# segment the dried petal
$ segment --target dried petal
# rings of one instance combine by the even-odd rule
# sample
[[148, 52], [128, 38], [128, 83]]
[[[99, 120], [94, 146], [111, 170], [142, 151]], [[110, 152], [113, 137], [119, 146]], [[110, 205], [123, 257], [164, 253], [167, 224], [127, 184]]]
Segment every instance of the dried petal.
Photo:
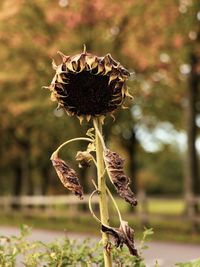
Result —
[[128, 247], [129, 250], [131, 255], [136, 256], [138, 256], [138, 253], [135, 247], [134, 242], [134, 230], [128, 226], [128, 222], [124, 221], [121, 221], [121, 224], [119, 228], [108, 227], [104, 225], [102, 225], [102, 232], [106, 233], [110, 235], [114, 238], [115, 246], [121, 248], [122, 248], [124, 244]]
[[83, 194], [83, 190], [81, 185], [80, 184], [78, 177], [75, 171], [66, 164], [66, 162], [59, 158], [55, 157], [54, 157], [50, 160], [52, 160], [52, 163], [63, 185], [69, 190], [73, 192], [73, 193], [81, 198], [82, 198]]
[[130, 178], [125, 175], [123, 169], [124, 164], [124, 160], [115, 152], [113, 152], [108, 149], [107, 148], [104, 152], [104, 158], [108, 173], [109, 176], [117, 191], [120, 196], [132, 205], [137, 205], [137, 201], [134, 194], [131, 190], [129, 186], [130, 182]]

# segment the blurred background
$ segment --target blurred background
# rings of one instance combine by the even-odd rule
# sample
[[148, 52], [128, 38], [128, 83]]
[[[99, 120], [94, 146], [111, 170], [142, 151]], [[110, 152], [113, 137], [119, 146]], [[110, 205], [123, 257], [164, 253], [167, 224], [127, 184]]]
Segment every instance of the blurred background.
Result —
[[[62, 185], [51, 165], [50, 156], [57, 146], [68, 139], [84, 135], [91, 123], [84, 123], [81, 128], [78, 119], [69, 117], [60, 110], [56, 110], [56, 104], [51, 102], [49, 91], [40, 88], [45, 85], [49, 85], [54, 74], [51, 63], [53, 57], [58, 65], [62, 60], [57, 54], [58, 49], [68, 56], [81, 52], [85, 43], [88, 51], [99, 56], [109, 53], [132, 73], [129, 85], [135, 101], [126, 103], [130, 108], [116, 113], [114, 123], [111, 118], [107, 118], [104, 127], [106, 142], [126, 159], [126, 170], [131, 178], [133, 190], [137, 193], [139, 204], [136, 210], [118, 200], [122, 212], [135, 228], [142, 229], [144, 225], [154, 227], [155, 231], [154, 238], [193, 242], [200, 242], [200, 177], [199, 173], [200, 137], [200, 92], [199, 88], [200, 70], [200, 8], [198, 0], [172, 0], [166, 1], [154, 0], [150, 2], [146, 0], [109, 1], [105, 0], [34, 0], [30, 1], [20, 0], [1, 0], [0, 5], [0, 59], [1, 63], [0, 76], [0, 137], [0, 150], [1, 154], [0, 169], [0, 223], [14, 225], [25, 222], [38, 226], [54, 229], [66, 228], [71, 231], [87, 231], [89, 223], [91, 232], [99, 231], [95, 221], [90, 217], [86, 201], [81, 202], [71, 197]], [[81, 142], [63, 149], [62, 156], [79, 172], [86, 195], [94, 189], [90, 179], [95, 177], [95, 169], [79, 169], [74, 159], [77, 150], [84, 150]], [[117, 216], [112, 215], [110, 219], [117, 223]], [[111, 206], [111, 212], [115, 213]]]

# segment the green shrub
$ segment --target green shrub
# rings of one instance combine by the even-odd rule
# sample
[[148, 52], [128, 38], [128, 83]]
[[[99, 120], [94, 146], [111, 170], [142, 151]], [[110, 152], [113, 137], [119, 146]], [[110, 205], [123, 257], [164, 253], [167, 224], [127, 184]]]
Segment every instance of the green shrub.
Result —
[[[104, 267], [104, 262], [102, 250], [102, 245], [94, 240], [89, 240], [89, 239], [81, 241], [70, 240], [67, 238], [62, 238], [47, 244], [40, 241], [30, 241], [29, 237], [31, 230], [27, 225], [21, 225], [19, 236], [14, 236], [8, 237], [4, 236], [0, 236], [0, 267], [14, 267], [18, 266], [33, 267], [65, 267], [69, 266], [74, 267]], [[131, 256], [127, 248], [119, 249], [112, 247], [113, 261], [113, 267], [146, 267], [143, 257], [143, 250], [148, 249], [145, 243], [153, 233], [152, 229], [145, 229], [138, 249], [140, 257]], [[176, 266], [183, 267], [200, 267], [200, 259], [186, 263], [177, 263]], [[157, 263], [155, 263], [155, 267], [159, 267]]]
[[189, 262], [183, 263], [177, 263], [176, 266], [183, 267], [200, 267], [200, 257], [199, 259], [193, 260]]
[[[102, 249], [102, 245], [94, 240], [89, 240], [80, 241], [70, 240], [67, 238], [63, 238], [47, 244], [40, 241], [30, 241], [28, 238], [30, 234], [30, 227], [22, 225], [20, 235], [8, 237], [2, 236], [0, 238], [0, 267], [14, 267], [22, 264], [27, 267], [36, 267], [44, 266], [55, 267], [76, 266], [85, 267], [94, 266], [103, 267], [104, 263]], [[130, 255], [128, 249], [124, 248], [121, 250], [114, 247], [112, 249], [114, 266], [122, 266], [145, 267], [142, 257], [138, 258]], [[141, 257], [142, 255], [142, 250], [145, 249], [144, 242], [144, 238], [141, 244]], [[146, 229], [144, 236], [145, 239], [151, 232]]]

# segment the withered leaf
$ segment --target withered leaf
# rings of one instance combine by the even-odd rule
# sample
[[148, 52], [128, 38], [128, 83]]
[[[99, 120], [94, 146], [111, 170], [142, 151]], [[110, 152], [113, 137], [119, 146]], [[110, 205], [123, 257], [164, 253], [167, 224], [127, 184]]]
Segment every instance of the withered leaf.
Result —
[[104, 152], [104, 160], [107, 168], [108, 174], [117, 191], [119, 195], [133, 206], [137, 205], [137, 201], [134, 194], [131, 190], [129, 186], [130, 182], [130, 178], [125, 175], [124, 172], [123, 168], [124, 164], [124, 161], [119, 154], [108, 149], [107, 148]]
[[128, 222], [124, 221], [121, 221], [121, 224], [119, 228], [108, 227], [104, 225], [102, 225], [102, 232], [107, 233], [107, 234], [112, 236], [114, 240], [116, 248], [117, 247], [122, 248], [124, 244], [127, 246], [130, 252], [130, 254], [134, 256], [138, 256], [138, 253], [134, 243], [134, 230], [128, 226]]
[[75, 171], [66, 164], [66, 162], [59, 158], [55, 158], [55, 157], [51, 159], [52, 161], [52, 163], [62, 183], [65, 187], [76, 195], [80, 197], [78, 198], [82, 198], [83, 194], [83, 190], [81, 185], [80, 184], [78, 177]]

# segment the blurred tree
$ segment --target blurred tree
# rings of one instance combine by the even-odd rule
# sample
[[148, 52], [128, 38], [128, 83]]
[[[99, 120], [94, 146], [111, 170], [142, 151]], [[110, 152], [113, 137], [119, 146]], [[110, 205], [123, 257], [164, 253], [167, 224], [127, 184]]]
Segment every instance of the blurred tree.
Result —
[[[4, 165], [10, 166], [6, 174], [11, 173], [13, 189], [9, 190], [16, 195], [22, 194], [47, 193], [49, 185], [50, 155], [59, 143], [71, 134], [78, 129], [73, 127], [72, 120], [70, 120], [72, 127], [68, 127], [69, 123], [67, 116], [62, 118], [54, 118], [62, 116], [62, 111], [55, 110], [52, 113], [52, 108], [48, 93], [41, 89], [42, 85], [46, 84], [50, 76], [53, 72], [49, 66], [51, 59], [51, 51], [55, 52], [54, 46], [56, 41], [60, 34], [60, 25], [49, 21], [46, 15], [47, 1], [34, 1], [30, 2], [18, 1], [2, 1], [1, 4], [2, 13], [1, 18], [1, 41], [0, 45], [1, 49], [0, 57], [4, 64], [4, 68], [1, 72], [0, 80], [1, 86], [0, 94], [2, 102], [0, 109], [1, 115], [1, 131], [2, 135], [1, 144], [1, 149], [4, 156]], [[37, 181], [36, 177], [41, 177], [41, 181]], [[72, 157], [69, 150], [68, 157]], [[82, 130], [77, 126], [80, 133]]]
[[[139, 147], [135, 132], [134, 124], [139, 126], [144, 124], [148, 127], [154, 127], [161, 121], [169, 121], [177, 130], [186, 129], [185, 119], [182, 115], [183, 111], [188, 110], [188, 140], [189, 146], [188, 169], [187, 181], [193, 181], [185, 187], [192, 191], [196, 190], [199, 177], [195, 169], [197, 170], [197, 159], [196, 150], [194, 145], [197, 133], [196, 128], [196, 117], [199, 112], [198, 98], [194, 95], [189, 98], [186, 92], [188, 87], [190, 93], [197, 91], [197, 83], [189, 76], [199, 80], [199, 64], [195, 59], [192, 64], [189, 63], [190, 55], [194, 53], [197, 60], [199, 38], [198, 37], [199, 14], [198, 0], [188, 1], [164, 1], [155, 0], [150, 3], [145, 0], [136, 1], [128, 0], [123, 2], [118, 0], [112, 2], [104, 0], [89, 1], [77, 0], [41, 1], [3, 0], [0, 4], [1, 11], [0, 20], [0, 59], [5, 65], [0, 74], [0, 94], [2, 101], [0, 111], [2, 115], [0, 131], [3, 135], [1, 149], [5, 156], [2, 165], [5, 169], [12, 162], [15, 169], [15, 193], [18, 194], [27, 180], [28, 175], [29, 193], [33, 193], [36, 177], [42, 177], [42, 193], [46, 192], [49, 174], [49, 161], [48, 156], [60, 141], [76, 132], [82, 131], [78, 124], [74, 124], [66, 116], [56, 119], [52, 113], [52, 106], [49, 101], [49, 94], [39, 89], [49, 80], [53, 73], [49, 66], [50, 58], [55, 55], [55, 51], [60, 50], [67, 54], [78, 52], [85, 42], [89, 51], [101, 54], [109, 52], [132, 71], [137, 73], [137, 80], [130, 80], [130, 85], [134, 90], [135, 100], [133, 108], [128, 111], [115, 114], [118, 122], [106, 130], [113, 132], [112, 139], [119, 140], [123, 143], [127, 150], [130, 158], [130, 172], [133, 173], [140, 162], [136, 161], [135, 150]], [[67, 151], [67, 156], [72, 158], [71, 151]], [[55, 111], [56, 116], [62, 116], [59, 112]], [[194, 113], [190, 107], [196, 107]], [[186, 79], [190, 80], [186, 86]], [[7, 172], [14, 172], [7, 168]], [[30, 178], [34, 174], [34, 179]], [[194, 164], [189, 160], [193, 160]]]
[[[81, 1], [68, 1], [65, 10], [71, 14], [71, 17], [65, 16], [65, 22], [70, 29], [73, 29], [73, 33], [81, 38], [74, 38], [76, 47], [80, 47], [80, 41], [84, 40], [90, 50], [97, 50], [104, 54], [108, 50], [123, 63], [133, 69], [138, 73], [138, 89], [135, 90], [136, 97], [136, 102], [141, 110], [140, 120], [147, 125], [154, 127], [160, 121], [168, 121], [173, 124], [175, 128], [188, 130], [188, 153], [186, 183], [185, 190], [196, 193], [200, 193], [197, 152], [195, 147], [196, 133], [196, 127], [195, 123], [197, 112], [194, 112], [194, 108], [199, 100], [197, 96], [199, 75], [199, 55], [199, 28], [199, 4], [197, 0], [189, 1], [174, 1], [162, 2], [155, 0], [150, 5], [144, 0], [142, 1], [127, 1], [123, 3], [119, 0], [112, 3], [105, 1], [87, 1], [86, 5]], [[129, 121], [129, 126], [125, 130], [134, 135], [129, 137], [130, 142], [128, 147], [132, 145], [135, 147], [133, 122], [132, 116], [126, 116], [125, 120]], [[183, 119], [182, 113], [186, 108], [188, 115], [188, 120]], [[196, 58], [195, 62], [190, 60], [191, 55]], [[186, 79], [190, 80], [186, 87]], [[122, 132], [122, 138], [126, 135]], [[70, 18], [73, 17], [73, 24]], [[118, 16], [113, 16], [114, 12]], [[192, 92], [195, 92], [192, 97]]]
[[[138, 166], [138, 170], [137, 174], [140, 178], [138, 187], [147, 191], [147, 193], [153, 194], [176, 195], [181, 195], [183, 186], [183, 166], [181, 157], [180, 153], [169, 145], [166, 145], [164, 150], [152, 153], [151, 153], [150, 157], [143, 149], [140, 154], [140, 165]], [[155, 164], [155, 162], [159, 162], [159, 164]]]

